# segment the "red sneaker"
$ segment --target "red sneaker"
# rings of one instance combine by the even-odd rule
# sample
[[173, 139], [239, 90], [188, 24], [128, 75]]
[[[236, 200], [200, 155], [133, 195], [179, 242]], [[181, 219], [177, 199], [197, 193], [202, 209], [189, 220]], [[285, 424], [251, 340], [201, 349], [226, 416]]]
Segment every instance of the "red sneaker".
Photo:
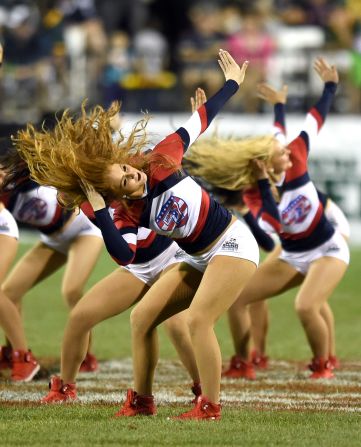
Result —
[[191, 390], [195, 397], [194, 398], [191, 402], [191, 403], [196, 404], [198, 396], [201, 396], [202, 392], [201, 385], [202, 384], [194, 382], [193, 387], [192, 385]]
[[32, 354], [30, 350], [28, 351], [18, 350], [14, 350], [12, 354], [12, 367], [11, 380], [21, 382], [27, 382], [31, 381], [40, 369], [40, 365]]
[[255, 380], [256, 376], [254, 366], [251, 362], [245, 361], [236, 355], [231, 358], [230, 365], [228, 369], [222, 373], [222, 377], [235, 378], [244, 378], [250, 380]]
[[70, 401], [77, 400], [76, 383], [64, 384], [61, 378], [57, 376], [53, 376], [50, 381], [49, 386], [50, 391], [48, 393], [45, 397], [41, 399], [41, 403], [46, 403], [44, 404], [53, 403], [57, 403]]
[[198, 396], [195, 406], [193, 409], [178, 416], [172, 418], [172, 419], [181, 420], [193, 419], [200, 420], [219, 420], [221, 417], [221, 405], [210, 402], [207, 397], [203, 396]]
[[257, 368], [263, 369], [267, 369], [268, 367], [268, 363], [269, 359], [268, 356], [263, 355], [258, 352], [259, 351], [253, 350], [251, 353], [251, 361], [253, 365]]
[[314, 379], [330, 379], [334, 377], [334, 375], [332, 372], [331, 366], [328, 360], [325, 361], [324, 359], [320, 358], [313, 358], [311, 364], [310, 363], [309, 368], [312, 372], [312, 373], [309, 378]]
[[79, 372], [94, 372], [98, 370], [98, 362], [95, 356], [92, 354], [88, 352], [87, 352], [86, 356], [82, 363], [80, 367]]
[[12, 350], [11, 346], [3, 345], [4, 346], [0, 346], [0, 370], [11, 369], [12, 367]]
[[340, 368], [340, 362], [337, 356], [331, 355], [329, 355], [328, 361], [332, 370]]
[[127, 389], [127, 396], [126, 400], [121, 408], [113, 417], [130, 417], [140, 415], [147, 416], [156, 415], [156, 407], [154, 403], [154, 396], [144, 396], [138, 395], [133, 389]]

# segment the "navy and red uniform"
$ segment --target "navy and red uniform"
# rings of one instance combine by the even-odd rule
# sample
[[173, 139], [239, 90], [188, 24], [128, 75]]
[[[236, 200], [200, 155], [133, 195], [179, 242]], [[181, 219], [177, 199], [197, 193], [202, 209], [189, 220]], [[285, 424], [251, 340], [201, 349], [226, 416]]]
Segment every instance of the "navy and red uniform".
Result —
[[[304, 130], [287, 146], [291, 151], [290, 158], [293, 166], [285, 172], [284, 178], [278, 183], [278, 189], [280, 196], [280, 202], [276, 204], [270, 190], [268, 179], [258, 181], [260, 195], [256, 198], [255, 191], [245, 192], [244, 199], [246, 204], [256, 206], [257, 200], [260, 205], [262, 221], [279, 234], [283, 249], [289, 252], [294, 252], [311, 250], [323, 244], [333, 236], [335, 230], [326, 217], [324, 211], [324, 201], [320, 197], [316, 188], [310, 179], [307, 168], [307, 161], [310, 145], [321, 128], [331, 104], [336, 88], [336, 84], [332, 82], [326, 82], [320, 101], [307, 114]], [[279, 127], [284, 134], [284, 121], [275, 119]], [[275, 109], [281, 110], [279, 103]]]
[[[122, 265], [133, 263], [138, 250], [137, 243], [137, 234], [140, 227], [148, 228], [160, 235], [175, 239], [180, 247], [190, 254], [202, 251], [223, 233], [231, 221], [231, 213], [219, 204], [199, 185], [188, 175], [181, 170], [167, 169], [151, 164], [146, 189], [145, 197], [132, 202], [130, 210], [120, 203], [114, 213], [114, 224], [105, 208], [95, 212], [96, 218], [109, 253]], [[214, 117], [225, 103], [238, 89], [238, 84], [232, 80], [228, 80], [221, 89], [192, 115], [186, 124], [160, 142], [153, 150], [153, 154], [163, 154], [171, 157], [176, 165], [180, 166], [185, 152], [201, 133], [205, 131]]]
[[74, 212], [63, 209], [58, 203], [57, 198], [57, 192], [54, 188], [42, 186], [31, 180], [26, 180], [12, 190], [8, 190], [2, 193], [0, 197], [5, 206], [13, 216], [17, 222], [26, 224], [37, 229], [43, 234], [50, 235], [63, 227]]
[[[139, 226], [137, 232], [128, 229], [122, 225], [121, 221], [117, 220], [115, 225], [119, 233], [128, 243], [131, 248], [135, 250], [135, 255], [131, 263], [132, 264], [142, 264], [153, 260], [174, 243], [172, 240], [166, 237], [158, 235], [152, 230]], [[98, 224], [93, 210], [89, 202], [85, 202], [81, 205], [81, 209], [88, 218], [96, 225]], [[108, 211], [109, 216], [114, 215], [114, 208], [112, 207], [116, 205], [114, 202], [110, 205], [111, 212]], [[119, 264], [123, 264], [120, 260], [113, 256], [111, 257]]]
[[[231, 210], [236, 216], [243, 219], [251, 231], [256, 240], [258, 245], [266, 252], [271, 252], [275, 246], [275, 242], [271, 236], [265, 231], [261, 227], [257, 221], [260, 217], [259, 213], [262, 207], [256, 207], [252, 203], [246, 212], [240, 211], [244, 206], [243, 195], [243, 191], [232, 191], [221, 188], [213, 188], [212, 192], [220, 203]], [[258, 189], [256, 191], [257, 195], [259, 195]]]

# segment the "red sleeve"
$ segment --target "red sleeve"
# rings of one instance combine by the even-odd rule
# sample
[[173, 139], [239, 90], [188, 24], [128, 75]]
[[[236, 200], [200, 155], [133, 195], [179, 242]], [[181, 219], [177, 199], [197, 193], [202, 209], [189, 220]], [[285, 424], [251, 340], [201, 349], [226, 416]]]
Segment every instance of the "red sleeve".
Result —
[[307, 167], [308, 149], [307, 144], [305, 140], [305, 136], [301, 134], [287, 146], [291, 150], [290, 159], [292, 163], [292, 167], [286, 171], [286, 176], [285, 181], [288, 182], [303, 175], [307, 172]]
[[262, 201], [260, 193], [258, 189], [259, 188], [249, 188], [245, 190], [244, 189], [242, 197], [245, 204], [253, 215], [253, 217], [257, 219], [262, 208]]
[[95, 219], [95, 215], [92, 207], [89, 202], [83, 202], [80, 207], [81, 211], [91, 220], [93, 220]]

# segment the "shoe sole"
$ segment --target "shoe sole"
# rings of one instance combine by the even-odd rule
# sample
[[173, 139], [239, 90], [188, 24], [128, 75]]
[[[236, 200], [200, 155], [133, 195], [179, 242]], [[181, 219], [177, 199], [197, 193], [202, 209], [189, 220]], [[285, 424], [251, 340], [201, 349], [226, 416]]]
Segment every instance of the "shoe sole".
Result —
[[40, 365], [38, 364], [31, 373], [30, 375], [25, 378], [20, 380], [12, 379], [12, 381], [17, 382], [22, 382], [27, 383], [25, 382], [30, 382], [40, 370]]
[[321, 376], [311, 376], [313, 375], [309, 376], [309, 379], [314, 380], [318, 380], [322, 379], [327, 380], [336, 378], [335, 377], [335, 375]]

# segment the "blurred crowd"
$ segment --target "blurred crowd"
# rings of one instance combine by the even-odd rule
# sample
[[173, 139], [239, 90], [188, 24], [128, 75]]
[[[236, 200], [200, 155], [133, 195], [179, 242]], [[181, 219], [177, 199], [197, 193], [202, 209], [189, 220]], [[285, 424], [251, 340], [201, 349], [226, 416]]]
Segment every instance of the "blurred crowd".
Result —
[[0, 81], [0, 122], [18, 122], [37, 121], [48, 114], [64, 108], [77, 108], [86, 96], [90, 104], [99, 103], [107, 106], [115, 99], [121, 100], [126, 111], [187, 111], [189, 98], [197, 86], [203, 86], [210, 95], [222, 85], [222, 75], [217, 63], [218, 48], [226, 48], [238, 62], [248, 59], [250, 63], [246, 81], [235, 101], [228, 106], [230, 110], [249, 113], [261, 113], [265, 111], [255, 93], [257, 82], [268, 81], [277, 87], [284, 83], [289, 85], [289, 110], [306, 108], [319, 93], [320, 86], [313, 77], [312, 61], [316, 55], [325, 54], [330, 61], [336, 64], [342, 77], [340, 90], [333, 112], [346, 113], [360, 113], [361, 106], [361, 0], [256, 0], [251, 2], [243, 0], [194, 1], [183, 0], [0, 0], [0, 41], [4, 44], [5, 60]]

